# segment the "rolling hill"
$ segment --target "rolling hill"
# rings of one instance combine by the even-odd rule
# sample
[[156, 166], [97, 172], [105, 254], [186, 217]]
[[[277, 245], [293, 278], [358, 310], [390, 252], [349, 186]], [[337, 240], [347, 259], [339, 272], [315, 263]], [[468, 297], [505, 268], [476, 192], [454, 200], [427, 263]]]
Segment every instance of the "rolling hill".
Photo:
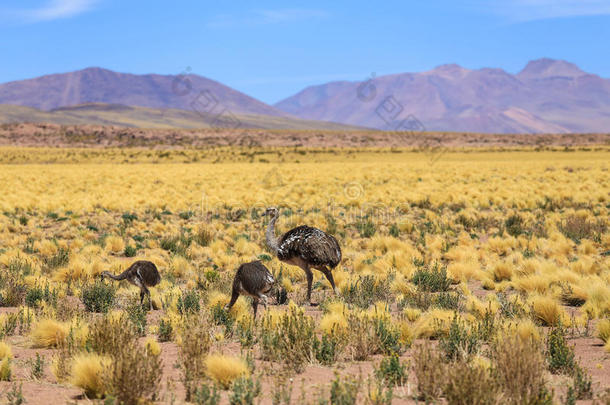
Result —
[[198, 128], [241, 129], [245, 128], [278, 129], [342, 130], [356, 130], [364, 128], [354, 126], [325, 122], [300, 119], [288, 116], [279, 116], [248, 114], [231, 114], [217, 115], [177, 109], [156, 109], [152, 108], [99, 103], [89, 103], [68, 107], [63, 107], [48, 111], [44, 111], [30, 107], [10, 105], [0, 105], [0, 124], [27, 122], [34, 123], [46, 123], [66, 125], [109, 125], [126, 127], [160, 129], [169, 128], [177, 128], [194, 129]]

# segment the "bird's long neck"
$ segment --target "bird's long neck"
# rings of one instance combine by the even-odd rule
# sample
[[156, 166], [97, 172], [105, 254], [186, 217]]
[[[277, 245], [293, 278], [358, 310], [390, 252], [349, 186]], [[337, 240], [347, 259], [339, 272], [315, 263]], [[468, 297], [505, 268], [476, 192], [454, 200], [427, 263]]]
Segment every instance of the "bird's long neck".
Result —
[[127, 272], [124, 272], [117, 276], [107, 271], [105, 271], [101, 273], [101, 274], [115, 280], [124, 280], [127, 276]]
[[277, 254], [279, 247], [279, 239], [275, 235], [275, 223], [278, 217], [277, 215], [272, 217], [267, 227], [266, 232], [266, 240], [267, 244], [272, 251]]

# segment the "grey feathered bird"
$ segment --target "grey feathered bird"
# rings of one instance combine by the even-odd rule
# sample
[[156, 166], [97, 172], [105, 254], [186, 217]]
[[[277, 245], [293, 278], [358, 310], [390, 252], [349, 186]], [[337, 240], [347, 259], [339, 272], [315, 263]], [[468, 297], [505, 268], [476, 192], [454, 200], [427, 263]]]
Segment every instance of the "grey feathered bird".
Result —
[[307, 279], [307, 301], [311, 304], [311, 293], [313, 277], [312, 268], [321, 271], [329, 281], [336, 294], [336, 289], [333, 277], [332, 270], [340, 263], [342, 256], [340, 246], [334, 237], [317, 228], [303, 225], [292, 229], [279, 238], [275, 237], [275, 224], [279, 216], [278, 208], [270, 207], [262, 214], [271, 217], [266, 232], [267, 244], [281, 262], [298, 266], [305, 271]]
[[263, 265], [261, 261], [253, 261], [239, 266], [233, 281], [232, 294], [230, 302], [226, 305], [225, 309], [230, 310], [237, 300], [240, 295], [247, 295], [253, 298], [252, 305], [254, 313], [254, 317], [256, 317], [258, 304], [262, 301], [263, 305], [267, 308], [268, 300], [267, 294], [274, 288], [276, 281], [270, 271]]
[[135, 262], [126, 270], [118, 276], [113, 275], [107, 271], [102, 272], [101, 275], [102, 281], [105, 276], [118, 281], [125, 280], [140, 288], [140, 302], [143, 303], [144, 294], [148, 296], [150, 308], [152, 309], [152, 303], [150, 293], [147, 287], [153, 287], [160, 283], [161, 278], [159, 273], [155, 264], [149, 261], [140, 260]]

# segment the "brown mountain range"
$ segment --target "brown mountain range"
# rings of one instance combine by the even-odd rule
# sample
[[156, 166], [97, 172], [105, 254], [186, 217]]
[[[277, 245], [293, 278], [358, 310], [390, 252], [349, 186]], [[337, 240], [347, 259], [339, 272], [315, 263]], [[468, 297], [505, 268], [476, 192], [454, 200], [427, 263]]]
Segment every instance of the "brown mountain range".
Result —
[[523, 70], [515, 75], [508, 73], [503, 70], [486, 68], [475, 70], [466, 69], [457, 65], [444, 65], [423, 73], [406, 73], [375, 77], [362, 82], [335, 82], [309, 87], [293, 96], [274, 104], [276, 108], [304, 119], [330, 121], [389, 130], [404, 129], [408, 130], [455, 131], [494, 133], [557, 133], [610, 132], [610, 80], [583, 71], [573, 64], [560, 60], [540, 59], [529, 62]]
[[47, 75], [36, 78], [0, 84], [0, 104], [20, 105], [48, 111], [63, 107], [91, 103], [104, 103], [146, 107], [158, 109], [172, 109], [191, 110], [211, 114], [220, 114], [224, 111], [230, 111], [237, 114], [249, 114], [279, 116], [287, 116], [288, 114], [213, 80], [193, 74], [175, 75], [161, 75], [153, 74], [139, 75], [116, 72], [100, 68], [89, 68], [67, 73]]

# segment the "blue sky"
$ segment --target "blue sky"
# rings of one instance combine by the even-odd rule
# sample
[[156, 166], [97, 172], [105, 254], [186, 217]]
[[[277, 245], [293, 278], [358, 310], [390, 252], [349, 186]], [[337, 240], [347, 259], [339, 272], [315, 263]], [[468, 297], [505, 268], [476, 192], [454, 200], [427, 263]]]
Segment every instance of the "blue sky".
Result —
[[541, 57], [564, 59], [575, 63], [585, 70], [610, 78], [610, 0], [554, 0], [386, 1], [377, 3], [368, 1], [310, 1], [305, 2], [257, 1], [207, 2], [203, 1], [75, 0], [5, 0], [0, 5], [0, 82], [15, 80], [97, 66], [123, 72], [177, 74], [189, 67], [193, 72], [219, 81], [268, 103], [276, 102], [310, 85], [336, 80], [362, 80], [375, 74], [424, 71], [446, 63], [457, 63], [467, 68], [500, 67], [512, 73], [519, 71], [529, 60]]

